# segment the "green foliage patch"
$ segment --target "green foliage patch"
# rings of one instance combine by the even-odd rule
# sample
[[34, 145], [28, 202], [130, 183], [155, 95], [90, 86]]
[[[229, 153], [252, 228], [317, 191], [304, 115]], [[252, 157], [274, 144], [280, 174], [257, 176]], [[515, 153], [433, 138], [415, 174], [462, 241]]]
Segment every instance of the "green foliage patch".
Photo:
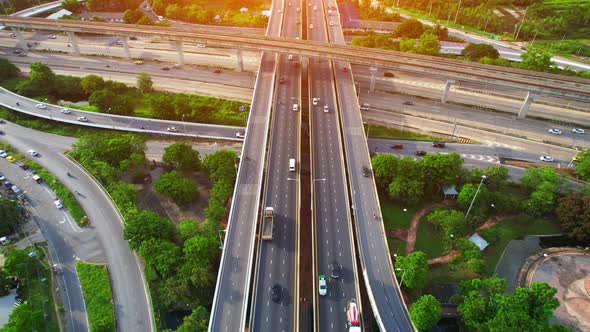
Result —
[[89, 327], [90, 331], [115, 331], [114, 307], [112, 299], [112, 294], [109, 276], [106, 266], [86, 263], [79, 260], [76, 264], [76, 268], [80, 281], [86, 306], [89, 323]]

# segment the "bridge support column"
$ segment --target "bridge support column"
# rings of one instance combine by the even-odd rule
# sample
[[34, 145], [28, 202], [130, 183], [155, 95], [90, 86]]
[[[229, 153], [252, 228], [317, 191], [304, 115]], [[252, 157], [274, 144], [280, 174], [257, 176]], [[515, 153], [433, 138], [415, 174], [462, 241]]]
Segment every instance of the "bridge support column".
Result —
[[520, 118], [525, 118], [533, 101], [539, 97], [539, 96], [534, 94], [528, 91], [524, 101], [519, 111], [518, 116]]
[[12, 30], [14, 33], [18, 41], [17, 46], [18, 47], [25, 49], [29, 49], [25, 46], [27, 45], [26, 41], [23, 36], [21, 30], [17, 28], [12, 28]]
[[370, 86], [369, 91], [370, 93], [374, 92], [376, 83], [376, 77], [378, 69], [377, 67], [373, 66], [371, 66], [370, 69]]
[[236, 71], [241, 72], [244, 70], [243, 65], [243, 58], [242, 51], [241, 49], [237, 49], [236, 52], [236, 59], [237, 63], [236, 67]]
[[128, 40], [127, 36], [120, 36], [120, 40], [122, 41], [123, 46], [126, 58], [129, 59], [131, 59], [130, 48], [129, 50]]
[[441, 98], [441, 103], [445, 104], [446, 103], [447, 103], [448, 98], [448, 94], [450, 90], [452, 84], [456, 83], [455, 82], [454, 80], [447, 80], [444, 87]]
[[177, 41], [175, 42], [178, 56], [178, 64], [180, 65], [184, 65], [184, 59], [183, 46], [182, 41]]
[[77, 38], [73, 32], [67, 32], [67, 34], [69, 38], [71, 44], [75, 54], [78, 55], [80, 55], [80, 51], [78, 43]]

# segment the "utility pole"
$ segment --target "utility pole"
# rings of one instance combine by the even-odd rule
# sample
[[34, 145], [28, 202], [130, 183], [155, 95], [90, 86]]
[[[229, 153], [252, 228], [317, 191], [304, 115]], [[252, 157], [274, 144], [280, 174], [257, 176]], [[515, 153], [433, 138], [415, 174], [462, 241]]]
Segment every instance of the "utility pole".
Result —
[[460, 11], [462, 0], [459, 0], [459, 2], [456, 14], [454, 19], [454, 23], [456, 24], [458, 16], [458, 15]]
[[517, 40], [524, 21], [526, 17], [527, 12], [529, 7], [528, 6], [525, 10], [525, 12], [522, 18], [519, 27], [518, 25], [518, 30], [516, 31], [516, 35], [514, 39]]
[[466, 220], [468, 216], [476, 198], [481, 186], [483, 182], [486, 178], [486, 175], [482, 175], [480, 183], [477, 188], [476, 192], [474, 196], [466, 213], [465, 218]]

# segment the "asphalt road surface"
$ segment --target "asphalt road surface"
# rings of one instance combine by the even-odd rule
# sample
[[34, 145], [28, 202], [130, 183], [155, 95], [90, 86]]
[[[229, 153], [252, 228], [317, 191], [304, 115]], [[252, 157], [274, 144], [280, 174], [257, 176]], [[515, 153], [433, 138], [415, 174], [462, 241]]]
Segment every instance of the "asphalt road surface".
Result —
[[[85, 172], [70, 161], [64, 154], [64, 145], [72, 144], [72, 139], [36, 131], [8, 123], [1, 125], [6, 134], [1, 139], [17, 148], [22, 147], [25, 154], [28, 149], [33, 149], [40, 153], [40, 157], [34, 160], [59, 179], [71, 192], [78, 191], [82, 194], [77, 199], [89, 218], [91, 227], [80, 232], [64, 214], [61, 231], [70, 231], [77, 234], [68, 238], [64, 238], [65, 243], [58, 244], [57, 250], [69, 243], [81, 258], [88, 258], [92, 261], [97, 259], [93, 248], [104, 248], [104, 258], [99, 260], [108, 263], [115, 306], [115, 315], [118, 328], [124, 331], [153, 331], [151, 310], [141, 266], [138, 258], [129, 248], [126, 241], [122, 240], [122, 219], [116, 211], [114, 206], [105, 194]], [[56, 239], [60, 237], [60, 232], [48, 231], [48, 237]], [[70, 173], [75, 177], [68, 177], [66, 172]]]
[[[316, 314], [319, 331], [344, 331], [347, 327], [347, 317], [346, 310], [348, 302], [352, 300], [359, 302], [359, 292], [354, 250], [351, 219], [344, 162], [343, 157], [344, 153], [341, 140], [341, 128], [338, 119], [338, 107], [331, 62], [316, 57], [309, 60], [309, 106], [312, 147], [313, 206], [316, 242], [315, 250], [316, 292], [318, 292], [318, 275], [325, 275], [327, 280], [327, 293], [324, 297], [317, 295]], [[327, 43], [328, 39], [326, 30], [327, 24], [324, 14], [323, 2], [314, 2], [311, 6], [307, 6], [308, 20], [308, 39]], [[313, 98], [317, 98], [317, 102], [314, 106]]]
[[[265, 52], [262, 57], [250, 114], [250, 118], [237, 177], [223, 250], [209, 325], [209, 331], [240, 331], [245, 328], [246, 316], [250, 286], [256, 226], [258, 219], [259, 202], [267, 140], [276, 69], [276, 54]], [[281, 27], [281, 15], [271, 15], [266, 35], [279, 36]], [[275, 1], [274, 5], [275, 10], [282, 9], [282, 2]]]
[[[355, 220], [357, 240], [363, 276], [372, 308], [380, 328], [385, 331], [412, 331], [413, 327], [394, 274], [382, 223], [378, 221], [381, 217], [378, 196], [372, 174], [363, 174], [363, 167], [370, 167], [370, 158], [354, 83], [350, 70], [349, 64], [344, 62], [334, 62], [339, 104], [341, 111], [341, 120], [344, 131], [344, 141], [350, 186], [352, 194], [352, 207]], [[330, 41], [341, 45], [345, 43], [343, 34], [339, 25], [334, 25], [329, 30]], [[337, 6], [336, 1], [326, 0], [326, 5]]]
[[[301, 112], [293, 112], [293, 103], [300, 103], [300, 70], [292, 62], [301, 60], [296, 57], [292, 61], [288, 61], [288, 55], [279, 55], [277, 77], [283, 77], [283, 83], [276, 84], [272, 119], [264, 197], [262, 208], [274, 207], [274, 234], [272, 240], [260, 240], [259, 247], [252, 313], [251, 331], [297, 331], [298, 293], [298, 284], [299, 267], [296, 263], [298, 255], [297, 247], [299, 228], [299, 166], [294, 173], [289, 170], [289, 159], [295, 159], [298, 166], [299, 157]], [[282, 36], [288, 38], [300, 36], [299, 26], [295, 22], [300, 19], [300, 13], [296, 11], [298, 1], [293, 1], [292, 5], [285, 8], [284, 19], [282, 27]], [[275, 284], [282, 288], [280, 301], [272, 302], [272, 288]]]

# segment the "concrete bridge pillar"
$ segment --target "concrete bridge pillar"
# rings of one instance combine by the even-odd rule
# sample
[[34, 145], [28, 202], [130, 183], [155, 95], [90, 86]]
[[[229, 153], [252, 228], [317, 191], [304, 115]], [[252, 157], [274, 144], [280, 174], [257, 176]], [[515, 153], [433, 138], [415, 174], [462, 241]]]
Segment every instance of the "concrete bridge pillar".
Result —
[[74, 51], [74, 52], [76, 55], [80, 55], [80, 51], [77, 39], [74, 32], [67, 32], [68, 37]]
[[243, 58], [242, 51], [241, 49], [237, 49], [236, 52], [236, 60], [237, 62], [236, 71], [241, 72], [244, 70], [243, 65]]
[[182, 41], [177, 41], [175, 42], [178, 56], [178, 64], [180, 65], [184, 65], [184, 59], [183, 46]]
[[519, 111], [518, 116], [520, 118], [525, 118], [533, 101], [538, 98], [539, 98], [539, 96], [534, 94], [528, 91], [524, 101]]
[[126, 58], [129, 59], [131, 59], [131, 56], [128, 43], [128, 37], [126, 36], [121, 36], [119, 37], [122, 42]]
[[455, 82], [454, 80], [447, 80], [444, 87], [441, 98], [441, 103], [445, 104], [446, 103], [447, 103], [448, 98], [448, 94], [450, 90], [452, 84], [456, 83]]
[[27, 49], [26, 44], [27, 44], [22, 33], [20, 29], [16, 28], [12, 28], [12, 30], [14, 33], [18, 41], [17, 46], [18, 47], [25, 49]]
[[378, 72], [378, 68], [374, 66], [371, 66], [370, 69], [370, 86], [369, 91], [370, 93], [374, 92], [375, 89], [377, 70]]

